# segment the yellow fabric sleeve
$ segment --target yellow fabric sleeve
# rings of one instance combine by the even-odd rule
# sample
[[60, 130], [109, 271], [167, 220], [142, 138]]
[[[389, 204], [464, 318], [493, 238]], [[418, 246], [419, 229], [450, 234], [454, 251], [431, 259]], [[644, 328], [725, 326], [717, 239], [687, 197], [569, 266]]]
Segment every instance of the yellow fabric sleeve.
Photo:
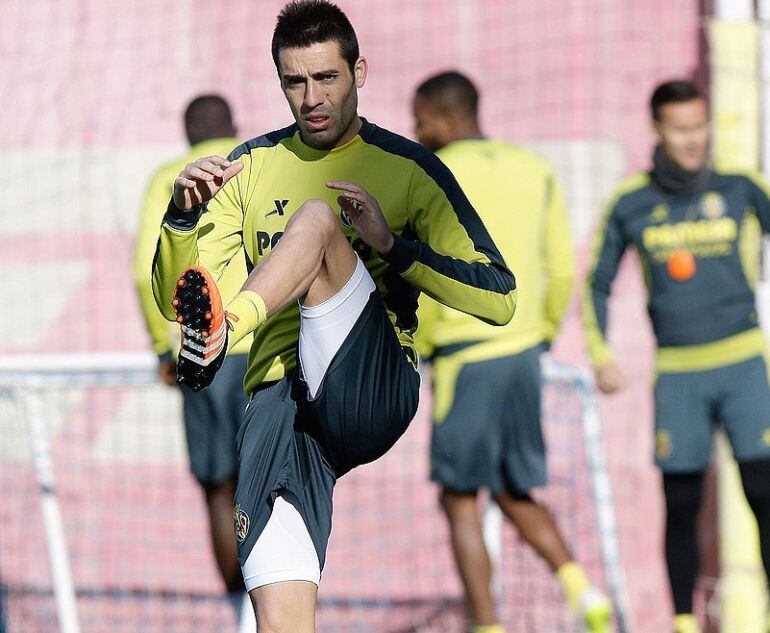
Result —
[[414, 339], [415, 346], [420, 356], [426, 360], [431, 358], [436, 346], [432, 335], [434, 327], [441, 318], [442, 305], [423, 293], [419, 299], [419, 303], [417, 312], [418, 326]]
[[158, 240], [159, 227], [163, 213], [168, 203], [168, 193], [174, 177], [167, 169], [161, 169], [151, 179], [145, 192], [142, 204], [138, 230], [134, 246], [132, 265], [132, 274], [142, 315], [151, 339], [152, 349], [158, 355], [170, 354], [171, 348], [169, 337], [169, 323], [161, 313], [153, 296], [151, 276], [154, 255]]
[[161, 227], [159, 243], [152, 272], [152, 285], [155, 301], [165, 317], [172, 321], [175, 317], [171, 301], [177, 280], [188, 266], [202, 265], [218, 280], [231, 260], [243, 246], [242, 231], [243, 213], [241, 209], [238, 182], [240, 174], [231, 179], [208, 204], [207, 209], [192, 229], [174, 228], [167, 214]]
[[[404, 253], [404, 257], [413, 260], [402, 276], [416, 287], [443, 304], [497, 325], [503, 325], [510, 321], [515, 311], [516, 295], [514, 279], [480, 219], [447, 168], [441, 163], [441, 177], [449, 181], [442, 187], [418, 165], [415, 169], [410, 195], [410, 209], [414, 209], [410, 222], [419, 242], [410, 244], [412, 253]], [[394, 248], [406, 250], [406, 240], [397, 236]]]
[[550, 204], [546, 211], [544, 266], [547, 287], [544, 306], [544, 339], [549, 342], [553, 341], [569, 306], [575, 275], [575, 264], [573, 244], [561, 186], [556, 179], [552, 177]]

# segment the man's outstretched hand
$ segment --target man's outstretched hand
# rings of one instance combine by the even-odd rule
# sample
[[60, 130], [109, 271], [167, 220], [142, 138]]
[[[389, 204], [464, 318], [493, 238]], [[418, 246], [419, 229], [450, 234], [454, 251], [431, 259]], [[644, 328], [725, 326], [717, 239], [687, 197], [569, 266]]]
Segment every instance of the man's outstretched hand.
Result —
[[174, 183], [174, 192], [173, 197], [175, 206], [182, 210], [189, 210], [212, 199], [224, 185], [228, 181], [243, 169], [243, 162], [231, 162], [219, 156], [209, 156], [190, 163], [184, 168]]

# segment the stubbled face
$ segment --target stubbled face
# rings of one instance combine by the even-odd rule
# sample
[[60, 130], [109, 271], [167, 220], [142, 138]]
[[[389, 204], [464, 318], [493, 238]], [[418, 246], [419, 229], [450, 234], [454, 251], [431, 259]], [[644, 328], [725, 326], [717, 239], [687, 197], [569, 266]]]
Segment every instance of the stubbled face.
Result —
[[660, 110], [659, 116], [660, 120], [654, 122], [654, 128], [658, 136], [661, 146], [669, 158], [683, 170], [693, 172], [700, 170], [708, 159], [708, 151], [710, 139], [710, 125], [707, 106], [703, 99], [699, 98], [686, 102], [665, 104]]
[[413, 112], [415, 127], [415, 134], [419, 142], [427, 148], [433, 151], [437, 151], [452, 141], [451, 123], [445, 113], [433, 103], [416, 94], [413, 103]]
[[357, 92], [365, 83], [367, 66], [364, 58], [358, 58], [352, 73], [347, 62], [341, 55], [337, 41], [328, 41], [299, 48], [285, 48], [279, 51], [279, 72], [282, 88], [300, 130], [304, 142], [317, 149], [329, 149], [343, 144], [352, 139], [358, 131]]

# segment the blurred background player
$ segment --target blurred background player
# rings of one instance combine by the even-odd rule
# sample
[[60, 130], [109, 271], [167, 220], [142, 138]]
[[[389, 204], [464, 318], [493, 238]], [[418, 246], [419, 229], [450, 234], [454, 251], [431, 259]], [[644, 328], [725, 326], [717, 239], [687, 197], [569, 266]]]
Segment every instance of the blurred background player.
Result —
[[697, 88], [689, 82], [677, 81], [661, 84], [651, 97], [651, 113], [658, 140], [651, 171], [638, 174], [622, 184], [611, 201], [594, 243], [584, 305], [584, 318], [597, 384], [604, 393], [613, 393], [627, 382], [607, 343], [608, 298], [623, 252], [632, 245], [640, 255], [649, 292], [648, 309], [657, 343], [657, 378], [655, 390], [656, 461], [662, 471], [667, 514], [666, 531], [666, 560], [675, 609], [675, 630], [682, 633], [700, 630], [692, 614], [692, 597], [699, 566], [696, 520], [701, 503], [704, 473], [710, 458], [713, 427], [718, 423], [724, 427], [738, 463], [746, 496], [759, 524], [761, 550], [766, 572], [770, 557], [770, 391], [765, 360], [766, 341], [758, 326], [754, 289], [759, 230], [770, 231], [770, 202], [765, 184], [752, 175], [718, 173], [708, 166], [709, 122], [707, 104]]
[[447, 164], [474, 205], [509, 266], [516, 271], [521, 296], [516, 316], [506, 327], [494, 327], [439, 304], [423, 294], [420, 300], [418, 340], [422, 352], [433, 359], [434, 398], [431, 477], [442, 485], [441, 502], [450, 524], [452, 547], [477, 633], [501, 633], [490, 585], [491, 567], [483, 536], [476, 496], [480, 488], [487, 487], [506, 517], [556, 573], [570, 605], [589, 631], [609, 631], [610, 604], [589, 582], [582, 568], [574, 562], [549, 510], [530, 496], [531, 489], [546, 484], [545, 449], [540, 421], [541, 351], [552, 342], [568, 306], [574, 277], [573, 248], [560, 187], [547, 161], [520, 147], [483, 137], [478, 120], [478, 93], [470, 79], [456, 72], [446, 72], [427, 79], [417, 90], [413, 104], [417, 138]]
[[[194, 393], [185, 386], [181, 386], [184, 420], [191, 471], [204, 490], [215, 558], [237, 616], [244, 613], [242, 629], [253, 631], [255, 627], [253, 612], [245, 594], [237, 553], [233, 522], [237, 459], [235, 447], [235, 437], [248, 401], [243, 386], [251, 337], [247, 337], [232, 350], [211, 386], [203, 392]], [[184, 116], [185, 132], [191, 148], [188, 153], [158, 169], [151, 178], [144, 197], [133, 263], [134, 279], [143, 316], [151, 338], [153, 351], [159, 356], [158, 374], [164, 383], [176, 386], [176, 361], [170, 350], [178, 348], [178, 326], [173, 327], [160, 313], [153, 298], [150, 275], [160, 226], [165, 208], [173, 192], [174, 180], [183, 167], [201, 157], [216, 154], [228, 154], [238, 143], [229, 105], [221, 96], [206, 95], [195, 98], [187, 107]], [[220, 280], [219, 286], [225, 300], [235, 297], [247, 275], [244, 255], [234, 258]]]

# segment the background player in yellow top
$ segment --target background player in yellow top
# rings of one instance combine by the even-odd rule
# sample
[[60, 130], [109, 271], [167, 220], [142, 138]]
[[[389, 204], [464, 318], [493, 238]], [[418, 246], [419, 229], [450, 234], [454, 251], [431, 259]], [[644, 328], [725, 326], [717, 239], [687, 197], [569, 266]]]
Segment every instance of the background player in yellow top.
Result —
[[419, 311], [418, 350], [433, 361], [434, 403], [430, 477], [442, 485], [441, 502], [450, 524], [453, 550], [477, 633], [501, 632], [490, 587], [491, 567], [483, 536], [476, 495], [481, 487], [487, 487], [504, 514], [557, 574], [571, 607], [578, 613], [582, 626], [592, 631], [608, 631], [611, 608], [605, 597], [592, 587], [580, 566], [574, 562], [548, 509], [531, 497], [530, 489], [546, 484], [545, 448], [540, 424], [541, 350], [554, 339], [569, 303], [574, 275], [573, 249], [560, 186], [548, 164], [529, 150], [483, 137], [478, 120], [478, 93], [471, 80], [455, 71], [430, 77], [417, 88], [413, 104], [417, 136], [424, 145], [435, 151], [457, 178], [510, 266], [516, 271], [519, 288], [518, 307], [514, 319], [505, 327], [492, 327], [422, 296]]
[[770, 561], [770, 393], [765, 358], [767, 343], [758, 326], [754, 289], [756, 279], [759, 231], [770, 232], [770, 201], [765, 183], [750, 174], [731, 174], [714, 170], [708, 165], [709, 123], [707, 104], [693, 83], [681, 81], [662, 83], [654, 92], [650, 102], [653, 126], [658, 138], [651, 171], [636, 175], [622, 184], [610, 202], [594, 243], [584, 302], [584, 320], [598, 387], [607, 394], [620, 389], [627, 381], [607, 342], [609, 294], [622, 257], [627, 248], [635, 247], [641, 261], [649, 294], [648, 309], [658, 346], [655, 392], [656, 462], [662, 471], [667, 514], [665, 553], [676, 615], [675, 630], [688, 633], [700, 630], [692, 614], [692, 596], [699, 567], [696, 522], [702, 495], [703, 473], [709, 462], [714, 425], [722, 424], [730, 440], [747, 498], [759, 525], [762, 558], [767, 572]]
[[[331, 526], [332, 494], [336, 479], [357, 466], [379, 458], [402, 435], [416, 411], [419, 388], [413, 340], [419, 291], [492, 323], [505, 324], [511, 319], [515, 305], [515, 281], [479, 218], [448, 169], [423, 147], [360, 118], [356, 91], [365, 85], [367, 70], [352, 24], [337, 6], [323, 0], [308, 0], [286, 4], [278, 18], [271, 48], [282, 87], [296, 124], [245, 142], [226, 159], [216, 156], [196, 161], [181, 172], [162, 226], [153, 278], [156, 301], [166, 317], [179, 319], [184, 330], [181, 376], [197, 388], [205, 387], [224, 356], [224, 341], [237, 342], [246, 332], [255, 331], [245, 386], [252, 397], [238, 437], [239, 469], [235, 519], [242, 572], [257, 612], [260, 632], [308, 633], [313, 631], [316, 595]], [[223, 310], [215, 282], [244, 245], [252, 270], [242, 292]]]
[[[209, 389], [197, 394], [185, 386], [181, 387], [185, 428], [191, 471], [204, 490], [215, 558], [237, 616], [241, 613], [245, 595], [243, 581], [238, 564], [236, 542], [232, 528], [237, 461], [235, 439], [247, 401], [242, 385], [246, 369], [250, 340], [245, 339], [234, 348]], [[133, 272], [140, 305], [151, 340], [153, 350], [159, 358], [158, 373], [167, 385], [176, 386], [176, 360], [171, 353], [178, 345], [178, 327], [173, 328], [160, 312], [153, 297], [150, 274], [164, 209], [173, 191], [173, 183], [179, 172], [187, 164], [214, 153], [229, 153], [238, 143], [229, 105], [221, 96], [205, 95], [191, 101], [184, 114], [185, 133], [191, 146], [188, 153], [158, 169], [152, 176], [145, 194], [134, 252]], [[220, 280], [220, 288], [227, 301], [236, 295], [247, 276], [245, 258], [242, 253], [231, 265]], [[243, 630], [253, 630], [253, 614], [249, 607], [244, 612]]]

